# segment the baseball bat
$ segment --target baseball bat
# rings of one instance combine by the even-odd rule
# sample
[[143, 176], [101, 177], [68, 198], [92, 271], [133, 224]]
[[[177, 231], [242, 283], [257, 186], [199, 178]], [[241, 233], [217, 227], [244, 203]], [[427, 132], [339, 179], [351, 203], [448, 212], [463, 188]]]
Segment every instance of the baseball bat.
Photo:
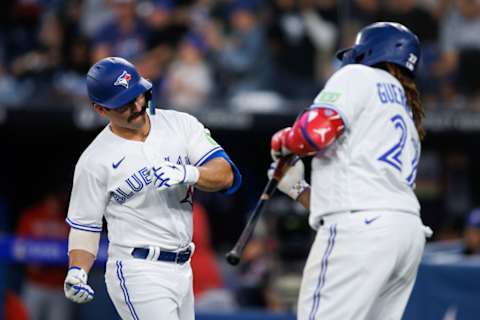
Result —
[[251, 237], [265, 204], [273, 195], [279, 182], [284, 174], [286, 168], [290, 166], [295, 162], [297, 157], [293, 155], [289, 155], [280, 159], [271, 179], [267, 183], [254, 209], [248, 219], [247, 223], [233, 248], [226, 255], [226, 259], [230, 265], [237, 265], [240, 261], [241, 256], [243, 251]]

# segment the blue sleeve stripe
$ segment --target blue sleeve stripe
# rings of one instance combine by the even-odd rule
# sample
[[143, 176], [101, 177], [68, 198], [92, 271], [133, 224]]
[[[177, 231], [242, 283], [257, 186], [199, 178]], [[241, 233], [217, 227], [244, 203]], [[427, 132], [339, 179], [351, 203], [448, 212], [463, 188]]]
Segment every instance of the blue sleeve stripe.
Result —
[[78, 224], [74, 222], [70, 219], [67, 216], [66, 220], [67, 224], [69, 224], [72, 228], [85, 231], [97, 232], [101, 232], [102, 231], [102, 227], [90, 226], [86, 225]]
[[232, 169], [234, 176], [234, 180], [231, 187], [221, 192], [227, 195], [230, 195], [234, 193], [238, 190], [240, 186], [242, 181], [242, 177], [240, 172], [239, 170], [223, 149], [221, 149], [211, 154], [205, 159], [204, 164], [212, 159], [220, 157], [225, 159], [230, 165]]
[[337, 112], [340, 116], [347, 130], [350, 126], [348, 121], [343, 111], [342, 111], [336, 106], [321, 102], [323, 103], [319, 104], [313, 104], [309, 107], [312, 109], [320, 108], [324, 108], [331, 109]]
[[218, 146], [209, 151], [197, 161], [194, 165], [195, 166], [200, 166], [209, 160], [209, 156], [216, 152], [216, 151], [223, 150], [222, 147]]

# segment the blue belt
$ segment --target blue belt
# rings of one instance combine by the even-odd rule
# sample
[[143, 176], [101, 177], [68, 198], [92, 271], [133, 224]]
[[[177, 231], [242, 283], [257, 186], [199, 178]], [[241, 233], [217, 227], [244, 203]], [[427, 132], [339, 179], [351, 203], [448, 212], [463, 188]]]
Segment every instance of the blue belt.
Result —
[[[185, 249], [177, 252], [175, 252], [160, 250], [160, 253], [157, 259], [159, 261], [174, 262], [179, 264], [183, 264], [189, 260], [192, 254], [191, 246]], [[133, 248], [131, 255], [136, 258], [143, 259], [147, 259], [151, 249], [145, 248]]]

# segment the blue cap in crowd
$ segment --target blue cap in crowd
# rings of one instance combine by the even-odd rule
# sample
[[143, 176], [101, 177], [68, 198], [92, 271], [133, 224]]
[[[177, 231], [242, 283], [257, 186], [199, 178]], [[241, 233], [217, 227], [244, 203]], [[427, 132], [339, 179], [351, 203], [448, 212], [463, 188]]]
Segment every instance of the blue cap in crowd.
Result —
[[205, 41], [202, 36], [196, 33], [190, 32], [184, 37], [183, 41], [189, 44], [194, 47], [198, 50], [203, 53], [207, 51], [207, 45]]
[[473, 228], [480, 229], [480, 208], [475, 208], [477, 209], [472, 210], [469, 215], [467, 221], [467, 226]]
[[153, 0], [153, 2], [152, 2], [155, 8], [158, 8], [166, 11], [170, 11], [174, 8], [174, 4], [172, 0]]
[[258, 2], [255, 0], [234, 0], [231, 5], [230, 9], [230, 13], [232, 13], [240, 10], [249, 12], [254, 13], [257, 11], [258, 7]]

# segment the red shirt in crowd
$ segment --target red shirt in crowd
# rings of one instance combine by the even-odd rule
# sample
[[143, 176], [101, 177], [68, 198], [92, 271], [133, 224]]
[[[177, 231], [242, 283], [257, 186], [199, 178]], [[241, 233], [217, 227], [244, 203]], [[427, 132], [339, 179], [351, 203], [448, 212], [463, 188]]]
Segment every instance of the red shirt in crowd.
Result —
[[208, 218], [205, 209], [198, 203], [194, 203], [193, 208], [193, 241], [195, 244], [195, 251], [191, 261], [191, 265], [193, 272], [193, 289], [195, 297], [199, 297], [201, 294], [210, 289], [221, 288], [223, 287], [223, 281], [220, 269], [217, 263], [214, 252], [210, 244], [210, 228], [208, 222]]
[[[32, 239], [67, 240], [69, 229], [64, 220], [65, 217], [64, 208], [59, 197], [55, 195], [49, 195], [39, 204], [24, 211], [18, 224], [17, 233], [18, 236]], [[66, 272], [66, 267], [51, 266], [43, 265], [31, 265], [27, 265], [27, 277], [29, 281], [38, 285], [51, 288], [63, 288], [63, 283]]]

